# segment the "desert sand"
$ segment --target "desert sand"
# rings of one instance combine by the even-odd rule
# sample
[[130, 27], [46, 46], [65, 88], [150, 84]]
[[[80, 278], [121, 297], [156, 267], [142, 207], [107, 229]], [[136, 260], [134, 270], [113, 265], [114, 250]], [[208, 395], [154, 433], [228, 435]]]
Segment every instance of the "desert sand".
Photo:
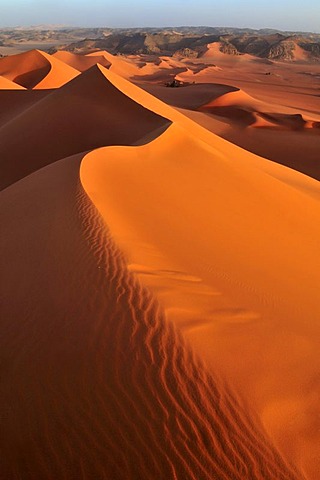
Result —
[[[36, 50], [0, 59], [1, 253], [1, 330], [2, 378], [1, 479], [20, 479], [205, 480], [318, 480], [320, 465], [319, 398], [320, 286], [320, 188], [320, 101], [315, 73], [320, 73], [319, 65], [275, 63], [267, 65], [248, 55], [234, 58], [209, 45], [205, 56], [195, 59], [138, 56], [115, 57], [102, 50], [81, 56], [62, 51], [52, 55]], [[177, 88], [166, 87], [175, 79]]]

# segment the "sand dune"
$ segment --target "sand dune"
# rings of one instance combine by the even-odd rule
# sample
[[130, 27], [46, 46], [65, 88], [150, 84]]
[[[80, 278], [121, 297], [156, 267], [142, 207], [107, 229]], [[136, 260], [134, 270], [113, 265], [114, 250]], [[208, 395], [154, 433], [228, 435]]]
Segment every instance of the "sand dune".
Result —
[[103, 54], [97, 55], [80, 55], [65, 51], [58, 51], [52, 56], [67, 64], [77, 70], [82, 72], [90, 68], [94, 65], [98, 63], [106, 67], [110, 67], [111, 63], [106, 58]]
[[207, 45], [206, 50], [202, 53], [201, 57], [204, 58], [209, 58], [213, 56], [219, 56], [221, 57], [225, 55], [225, 54], [222, 53], [220, 49], [220, 42], [213, 42], [208, 44]]
[[250, 108], [254, 109], [259, 102], [245, 92], [239, 89], [235, 89], [231, 86], [229, 91], [218, 97], [213, 100], [207, 104], [202, 107], [208, 109], [211, 107], [219, 107], [234, 106], [241, 107]]
[[50, 65], [50, 70], [48, 73], [34, 88], [39, 89], [47, 89], [56, 88], [60, 87], [71, 80], [76, 77], [79, 73], [78, 71], [50, 55], [44, 52], [40, 52]]
[[169, 105], [190, 110], [196, 110], [200, 107], [209, 103], [214, 99], [235, 88], [227, 85], [208, 83], [203, 83], [199, 84], [193, 84], [185, 85], [180, 88], [168, 88], [162, 85], [155, 85], [149, 84], [143, 85], [143, 89], [147, 91]]
[[70, 80], [79, 74], [79, 72], [57, 59], [39, 50], [33, 50], [27, 52], [2, 58], [0, 60], [0, 75], [28, 89], [35, 88], [40, 89], [57, 88]]
[[[319, 138], [316, 134], [312, 139], [308, 137], [284, 136], [284, 141], [277, 137], [275, 146], [273, 138], [268, 138], [266, 144], [264, 137], [259, 137], [251, 143], [252, 136], [244, 136], [243, 129], [227, 132], [226, 136], [232, 140], [235, 145], [210, 133], [212, 123], [207, 121], [197, 123], [182, 113], [163, 102], [107, 69], [100, 66], [100, 70], [107, 79], [127, 96], [145, 107], [170, 120], [182, 125], [200, 139], [207, 143], [218, 152], [227, 153], [231, 158], [244, 159], [252, 165], [257, 165], [267, 171], [271, 171], [273, 176], [277, 171], [282, 179], [283, 171], [269, 162], [262, 162], [256, 155], [252, 155], [247, 149], [237, 148], [237, 144], [243, 145], [251, 151], [259, 150], [267, 153], [267, 157], [273, 159], [279, 163], [290, 166], [296, 170], [308, 173], [311, 177], [320, 178], [320, 174], [318, 158]], [[289, 170], [286, 174], [286, 180], [303, 188], [306, 180], [302, 180]], [[290, 113], [296, 110], [282, 105], [283, 110]], [[268, 129], [250, 129], [251, 133], [263, 130], [268, 133]], [[299, 141], [303, 146], [304, 155], [302, 159]], [[274, 106], [263, 103], [264, 107], [274, 109]], [[217, 122], [214, 122], [213, 132], [217, 129]], [[218, 87], [218, 94], [225, 90]], [[231, 114], [231, 122], [235, 124], [234, 118]], [[252, 112], [252, 122], [256, 118]], [[221, 122], [219, 122], [218, 129], [221, 129]], [[222, 137], [226, 134], [221, 132]], [[289, 139], [289, 146], [286, 144]], [[217, 91], [214, 96], [217, 97]]]
[[[2, 255], [0, 341], [3, 365], [1, 396], [3, 419], [0, 440], [3, 461], [0, 467], [0, 478], [18, 480], [40, 479], [189, 480], [318, 480], [320, 435], [318, 430], [319, 380], [319, 243], [320, 183], [298, 172], [258, 156], [212, 133], [215, 128], [234, 137], [234, 143], [261, 138], [261, 148], [274, 149], [280, 161], [306, 142], [317, 152], [317, 115], [307, 101], [290, 105], [277, 103], [278, 91], [270, 101], [247, 81], [248, 90], [241, 85], [251, 60], [241, 60], [239, 82], [230, 82], [228, 64], [212, 73], [217, 79], [172, 89], [160, 84], [166, 76], [176, 75], [183, 62], [164, 57], [157, 60], [115, 57], [103, 51], [81, 57], [63, 53], [53, 57], [34, 50], [25, 55], [0, 59], [0, 73], [9, 83], [18, 80], [28, 89], [0, 89], [1, 224], [5, 227], [0, 239]], [[200, 58], [189, 70], [205, 72], [207, 68]], [[303, 162], [294, 157], [298, 170]], [[219, 108], [229, 115], [221, 119]], [[145, 90], [130, 82], [130, 77]]]
[[[199, 111], [210, 113], [224, 117], [229, 118], [234, 121], [239, 121], [244, 125], [263, 128], [270, 128], [278, 127], [290, 130], [302, 130], [305, 128], [310, 129], [314, 128], [314, 119], [309, 116], [303, 117], [301, 113], [293, 113], [295, 109], [289, 109], [285, 107], [276, 107], [275, 105], [266, 103], [256, 99], [242, 90], [230, 86], [228, 91], [220, 95], [207, 103], [200, 106]], [[273, 111], [274, 108], [279, 108], [280, 112]]]
[[[152, 296], [128, 271], [122, 256], [78, 183], [80, 157], [76, 156], [46, 167], [2, 192], [2, 218], [10, 227], [10, 234], [2, 246], [5, 257], [5, 304], [1, 340], [6, 375], [1, 396], [10, 407], [6, 413], [1, 445], [7, 461], [1, 465], [1, 475], [5, 478], [71, 478], [149, 479], [154, 478], [205, 479], [299, 479], [299, 475], [281, 459], [248, 411], [220, 380], [209, 374], [203, 364], [196, 358], [175, 327], [167, 321], [159, 305]], [[43, 248], [46, 252], [42, 262], [38, 263], [38, 254]], [[24, 279], [31, 276], [32, 280], [27, 290]]]
[[96, 57], [96, 56], [100, 57], [101, 55], [109, 62], [110, 66], [109, 65], [110, 70], [117, 74], [122, 76], [125, 78], [129, 78], [133, 76], [139, 72], [139, 67], [133, 62], [128, 59], [119, 56], [113, 55], [108, 52], [104, 51], [97, 51], [99, 52], [94, 52], [87, 55], [89, 57]]
[[[311, 426], [315, 420], [317, 385], [311, 386], [319, 368], [317, 331], [318, 301], [315, 286], [319, 281], [319, 266], [316, 260], [320, 231], [313, 219], [319, 214], [319, 196], [314, 200], [312, 187], [316, 190], [316, 182], [306, 181], [305, 191], [294, 189], [286, 183], [284, 168], [282, 183], [278, 179], [278, 166], [268, 174], [243, 161], [232, 162], [173, 127], [159, 140], [138, 149], [102, 149], [87, 156], [81, 165], [81, 180], [84, 187], [108, 223], [117, 241], [128, 255], [129, 261], [144, 268], [139, 267], [144, 282], [153, 289], [166, 307], [169, 318], [181, 325], [192, 342], [213, 365], [217, 364], [242, 392], [247, 392], [264, 419], [266, 427], [289, 458], [304, 468], [317, 468], [319, 437], [307, 455], [296, 456], [297, 445], [308, 441], [309, 435], [316, 435]], [[294, 412], [298, 407], [306, 419], [289, 425], [286, 417], [275, 417], [269, 407], [280, 408], [284, 398], [291, 402]], [[200, 283], [179, 280], [174, 272], [186, 272], [193, 277], [201, 279]], [[298, 401], [302, 384], [306, 389], [305, 404]], [[301, 354], [299, 338], [302, 334], [308, 338]], [[250, 336], [250, 344], [243, 352], [243, 335]], [[163, 200], [149, 208], [153, 195]], [[186, 198], [193, 198], [193, 208], [185, 208]], [[283, 372], [290, 372], [290, 380], [283, 384]], [[233, 360], [241, 356], [242, 362], [236, 368]], [[300, 363], [294, 374], [291, 370], [293, 363]], [[190, 231], [190, 225], [198, 224], [199, 229]], [[277, 329], [281, 317], [281, 334]], [[302, 214], [307, 204], [308, 215]], [[133, 173], [130, 167], [134, 162], [135, 168]], [[295, 282], [298, 275], [302, 283]], [[169, 281], [168, 272], [173, 272]], [[292, 304], [293, 297], [298, 303]], [[167, 228], [163, 230], [163, 221]]]
[[5, 57], [0, 59], [0, 75], [26, 88], [33, 88], [45, 78], [50, 73], [50, 64], [40, 51], [34, 50], [21, 54]]
[[207, 81], [212, 81], [212, 76], [214, 77], [215, 73], [221, 70], [221, 68], [214, 65], [209, 65], [209, 66], [201, 64], [188, 69], [186, 72], [178, 73], [180, 74], [176, 75], [176, 79], [183, 82], [192, 82], [203, 83]]
[[[54, 91], [10, 122], [0, 128], [0, 160], [2, 172], [1, 189], [5, 187], [43, 166], [72, 154], [86, 151], [101, 146], [113, 144], [131, 144], [160, 127], [165, 127], [168, 121], [151, 112], [144, 109], [121, 93], [106, 79], [97, 66], [94, 66], [60, 89]], [[21, 138], [18, 143], [15, 138]]]

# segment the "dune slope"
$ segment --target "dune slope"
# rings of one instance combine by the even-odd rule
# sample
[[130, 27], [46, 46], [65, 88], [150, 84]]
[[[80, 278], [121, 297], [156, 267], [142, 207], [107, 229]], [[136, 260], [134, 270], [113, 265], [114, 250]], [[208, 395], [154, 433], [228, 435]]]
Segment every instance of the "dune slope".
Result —
[[148, 291], [128, 272], [124, 259], [79, 184], [79, 156], [74, 156], [40, 170], [2, 192], [1, 218], [9, 227], [10, 235], [1, 239], [5, 262], [1, 274], [5, 279], [0, 341], [5, 374], [1, 388], [1, 398], [6, 407], [0, 441], [5, 460], [0, 467], [2, 477], [11, 479], [100, 478], [148, 480], [152, 478], [165, 479], [209, 480], [213, 478], [244, 480], [272, 479], [291, 480], [301, 478], [279, 456], [248, 411], [220, 380], [210, 375], [172, 324], [168, 323], [159, 305]]
[[[319, 225], [313, 221], [320, 215], [319, 188], [317, 182], [272, 163], [267, 174], [263, 168], [264, 160], [259, 159], [262, 168], [254, 168], [250, 160], [230, 158], [227, 151], [224, 156], [180, 127], [173, 125], [159, 138], [144, 146], [132, 148], [122, 147], [100, 149], [87, 155], [81, 165], [81, 181], [86, 191], [106, 220], [117, 242], [126, 252], [131, 269], [157, 294], [169, 317], [183, 329], [195, 348], [230, 379], [259, 412], [267, 429], [283, 452], [304, 470], [312, 472], [318, 468], [320, 438], [312, 426], [316, 424], [319, 360], [319, 326], [317, 320], [320, 314], [317, 287], [320, 282], [318, 248], [320, 237]], [[292, 422], [283, 409], [286, 401], [292, 410], [300, 413], [299, 421]], [[244, 336], [250, 339], [244, 350]], [[278, 181], [280, 168], [284, 176]], [[298, 181], [294, 188], [292, 175]], [[302, 445], [309, 445], [305, 452]]]
[[0, 90], [0, 101], [1, 105], [0, 116], [0, 127], [6, 123], [12, 120], [19, 115], [49, 94], [51, 93], [51, 90], [28, 90], [22, 89], [20, 90], [12, 89], [10, 90]]

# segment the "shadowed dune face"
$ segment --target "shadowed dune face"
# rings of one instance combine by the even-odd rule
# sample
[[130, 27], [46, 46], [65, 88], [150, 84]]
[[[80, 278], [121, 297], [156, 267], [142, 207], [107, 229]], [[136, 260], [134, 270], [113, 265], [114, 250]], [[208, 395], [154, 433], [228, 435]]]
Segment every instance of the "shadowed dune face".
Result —
[[44, 66], [18, 75], [14, 78], [14, 82], [15, 82], [23, 86], [28, 89], [33, 89], [31, 88], [37, 87], [35, 86], [48, 75], [51, 69], [49, 62], [45, 62], [48, 64]]
[[[2, 382], [1, 397], [6, 406], [2, 430], [1, 445], [5, 460], [0, 467], [2, 478], [46, 479], [59, 478], [165, 479], [209, 480], [213, 478], [243, 480], [294, 480], [301, 478], [279, 456], [245, 406], [227, 389], [222, 381], [211, 375], [196, 357], [173, 325], [167, 321], [158, 303], [127, 269], [123, 258], [79, 183], [78, 169], [81, 156], [64, 160], [37, 172], [2, 192], [1, 218], [9, 228], [10, 235], [1, 239], [4, 256], [4, 306], [1, 324], [1, 350], [5, 375]], [[39, 263], [39, 250], [44, 253]]]
[[26, 88], [34, 88], [50, 71], [51, 67], [49, 61], [36, 50], [25, 53], [6, 57], [0, 59], [0, 75], [1, 75]]
[[153, 131], [161, 127], [165, 128], [169, 121], [147, 110], [124, 95], [111, 84], [103, 75], [97, 66], [95, 66], [63, 87], [51, 93], [31, 107], [23, 112], [12, 121], [5, 124], [0, 130], [0, 162], [2, 171], [1, 188], [5, 187], [47, 164], [72, 154], [85, 151], [109, 144], [132, 144]]
[[15, 118], [26, 110], [31, 107], [52, 92], [51, 90], [18, 90], [14, 89], [6, 90], [0, 90], [0, 101], [1, 105], [0, 116], [0, 129], [6, 123]]

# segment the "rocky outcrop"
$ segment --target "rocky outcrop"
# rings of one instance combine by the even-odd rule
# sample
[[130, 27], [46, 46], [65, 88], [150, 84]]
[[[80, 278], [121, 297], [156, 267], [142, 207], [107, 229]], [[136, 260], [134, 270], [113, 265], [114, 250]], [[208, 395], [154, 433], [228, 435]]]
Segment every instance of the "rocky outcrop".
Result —
[[276, 60], [287, 61], [294, 60], [294, 56], [295, 44], [293, 41], [283, 41], [271, 46], [266, 57], [272, 60]]

